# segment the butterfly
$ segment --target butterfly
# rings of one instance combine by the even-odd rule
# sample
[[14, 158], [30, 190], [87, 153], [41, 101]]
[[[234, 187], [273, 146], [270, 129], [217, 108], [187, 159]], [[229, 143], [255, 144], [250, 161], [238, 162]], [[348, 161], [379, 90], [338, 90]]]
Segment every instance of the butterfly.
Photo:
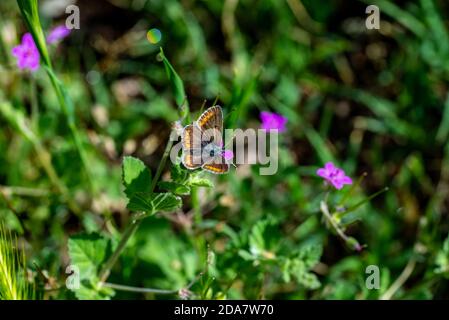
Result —
[[223, 174], [229, 172], [229, 164], [224, 155], [222, 136], [223, 130], [223, 115], [221, 107], [217, 105], [209, 108], [202, 113], [198, 120], [187, 126], [183, 129], [181, 137], [182, 147], [182, 164], [188, 169], [193, 170], [201, 167], [203, 170], [216, 174]]

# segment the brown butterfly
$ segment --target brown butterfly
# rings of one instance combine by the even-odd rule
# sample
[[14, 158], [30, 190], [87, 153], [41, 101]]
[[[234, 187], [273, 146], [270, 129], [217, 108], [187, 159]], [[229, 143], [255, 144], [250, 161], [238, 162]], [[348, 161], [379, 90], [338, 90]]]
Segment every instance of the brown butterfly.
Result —
[[224, 155], [222, 136], [223, 130], [223, 116], [221, 107], [217, 105], [207, 109], [196, 121], [184, 128], [181, 136], [182, 146], [182, 162], [186, 168], [193, 170], [201, 167], [203, 169], [209, 172], [217, 174], [223, 174], [229, 172], [229, 165]]

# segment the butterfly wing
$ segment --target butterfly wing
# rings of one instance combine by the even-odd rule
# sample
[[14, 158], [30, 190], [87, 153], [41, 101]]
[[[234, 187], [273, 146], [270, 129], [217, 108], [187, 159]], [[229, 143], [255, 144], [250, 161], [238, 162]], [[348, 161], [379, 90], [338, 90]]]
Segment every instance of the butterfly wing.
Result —
[[193, 124], [189, 125], [187, 125], [183, 130], [181, 137], [182, 146], [183, 152], [184, 150], [193, 149], [201, 149], [202, 136], [201, 129], [197, 126]]
[[197, 126], [201, 129], [203, 136], [203, 141], [213, 142], [219, 145], [222, 144], [223, 120], [223, 115], [222, 110], [220, 106], [216, 105], [216, 106], [211, 107], [204, 111], [197, 121]]
[[215, 174], [224, 174], [228, 172], [229, 170], [229, 165], [226, 160], [222, 155], [216, 155], [211, 161], [206, 163], [202, 165], [202, 169]]
[[182, 148], [182, 155], [181, 159], [184, 166], [187, 168], [192, 170], [201, 167], [203, 162], [201, 158], [201, 130], [195, 125], [189, 125], [185, 127], [181, 136]]
[[201, 151], [197, 149], [191, 149], [183, 151], [181, 160], [184, 166], [188, 169], [193, 170], [201, 167], [203, 162], [202, 159], [201, 155]]

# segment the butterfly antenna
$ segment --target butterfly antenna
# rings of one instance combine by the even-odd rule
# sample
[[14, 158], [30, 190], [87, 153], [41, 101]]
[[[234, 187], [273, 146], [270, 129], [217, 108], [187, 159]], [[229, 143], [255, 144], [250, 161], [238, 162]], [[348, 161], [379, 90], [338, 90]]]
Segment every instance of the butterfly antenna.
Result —
[[229, 146], [229, 145], [234, 139], [236, 135], [234, 134], [236, 133], [234, 133], [231, 138], [226, 144], [223, 148], [225, 149], [225, 148]]
[[200, 114], [202, 114], [207, 101], [208, 100], [204, 99], [200, 109]]
[[212, 105], [213, 106], [215, 106], [218, 101], [220, 95], [218, 94], [215, 99]]

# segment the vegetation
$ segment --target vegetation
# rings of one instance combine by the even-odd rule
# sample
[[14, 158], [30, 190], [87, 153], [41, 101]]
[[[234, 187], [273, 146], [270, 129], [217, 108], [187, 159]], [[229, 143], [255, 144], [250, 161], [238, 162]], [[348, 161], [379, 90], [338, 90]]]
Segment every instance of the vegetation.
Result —
[[[0, 299], [448, 299], [449, 253], [448, 219], [449, 197], [449, 46], [448, 3], [439, 0], [397, 1], [227, 0], [223, 1], [127, 0], [78, 1], [81, 29], [54, 31], [67, 20], [66, 1], [57, 1], [62, 7], [35, 0], [0, 1], [0, 289]], [[225, 128], [259, 128], [278, 115], [284, 129], [279, 134], [279, 167], [275, 175], [260, 175], [262, 164], [238, 165], [223, 176], [183, 167], [180, 157], [173, 163], [169, 156], [177, 130], [197, 119], [202, 111], [215, 104], [223, 106]], [[365, 28], [367, 5], [378, 5], [381, 15], [380, 30]], [[379, 268], [379, 287], [373, 288], [368, 285], [371, 265]], [[325, 166], [329, 162], [343, 171], [336, 182], [332, 173], [337, 168]]]

